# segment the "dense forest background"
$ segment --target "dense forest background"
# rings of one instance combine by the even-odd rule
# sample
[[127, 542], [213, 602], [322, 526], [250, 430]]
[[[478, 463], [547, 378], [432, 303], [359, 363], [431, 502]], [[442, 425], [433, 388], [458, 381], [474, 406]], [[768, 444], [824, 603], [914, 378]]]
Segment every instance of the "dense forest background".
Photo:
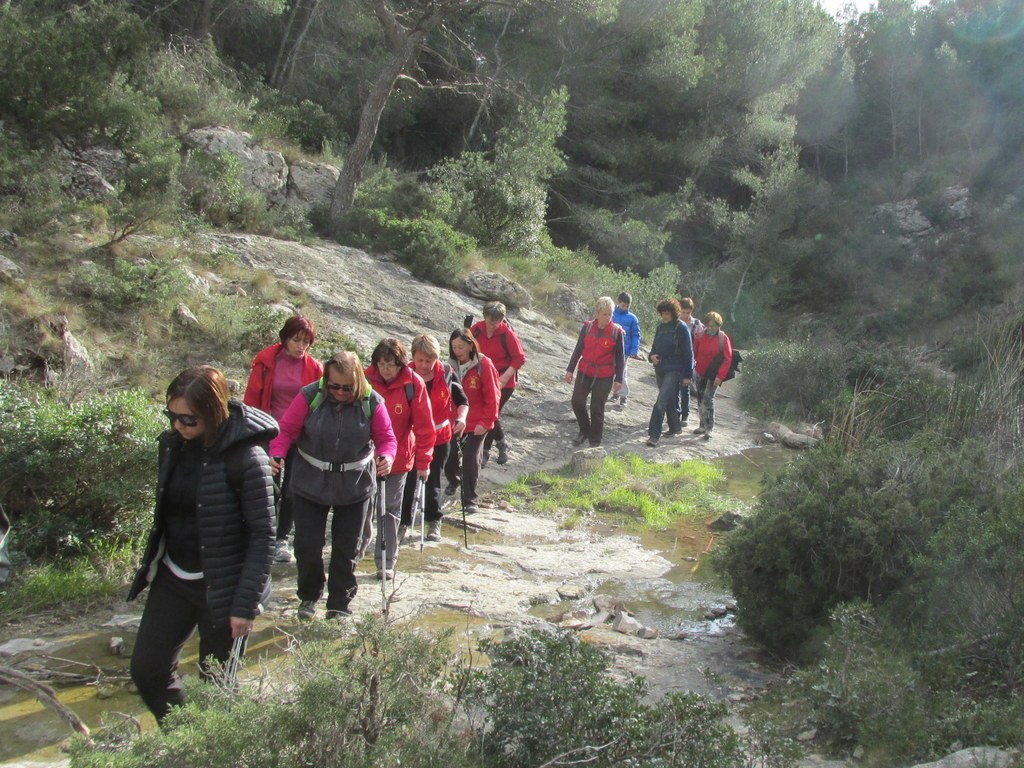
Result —
[[[944, 1], [919, 7], [908, 0], [883, 0], [870, 12], [838, 22], [807, 0], [605, 0], [384, 2], [380, 0], [198, 0], [72, 3], [33, 0], [3, 5], [0, 104], [4, 217], [21, 234], [50, 220], [26, 214], [27, 200], [43, 186], [28, 159], [53, 146], [107, 145], [125, 150], [132, 163], [110, 226], [179, 219], [182, 204], [217, 224], [246, 228], [244, 217], [211, 216], [209, 170], [181, 161], [171, 138], [192, 127], [221, 124], [249, 130], [262, 141], [333, 161], [343, 169], [331, 207], [312, 218], [322, 233], [368, 232], [367, 217], [352, 214], [361, 207], [386, 210], [388, 218], [436, 220], [487, 250], [532, 257], [557, 248], [587, 252], [604, 264], [645, 274], [669, 264], [679, 268], [678, 292], [723, 312], [741, 340], [805, 330], [808, 320], [835, 326], [844, 337], [905, 339], [916, 334], [942, 345], [968, 315], [1004, 301], [1017, 278], [1024, 97], [1019, 3]], [[907, 199], [945, 234], [906, 245], [883, 205]], [[968, 225], [955, 227], [946, 200], [950, 189], [967, 189]], [[365, 184], [382, 170], [391, 176], [387, 184]], [[154, 215], [158, 203], [175, 210]]]

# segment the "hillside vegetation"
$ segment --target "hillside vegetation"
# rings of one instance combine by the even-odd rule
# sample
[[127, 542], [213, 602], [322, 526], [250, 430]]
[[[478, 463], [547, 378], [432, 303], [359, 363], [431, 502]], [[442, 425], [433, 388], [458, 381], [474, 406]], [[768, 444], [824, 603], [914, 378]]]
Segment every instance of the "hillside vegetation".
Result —
[[[799, 665], [800, 709], [837, 753], [863, 748], [879, 766], [935, 755], [955, 744], [1022, 744], [1024, 667], [1020, 460], [1024, 431], [1020, 239], [1024, 236], [1024, 19], [1019, 2], [881, 0], [871, 12], [836, 21], [808, 0], [609, 0], [392, 2], [291, 0], [174, 2], [7, 0], [0, 9], [0, 504], [28, 536], [16, 542], [17, 577], [0, 595], [7, 616], [73, 599], [80, 605], [116, 590], [136, 552], [151, 493], [152, 437], [161, 428], [151, 405], [170, 376], [186, 364], [209, 360], [239, 378], [288, 312], [301, 311], [319, 323], [323, 349], [349, 345], [301, 290], [244, 267], [228, 248], [209, 248], [204, 233], [233, 230], [308, 242], [320, 237], [394, 256], [420, 278], [455, 287], [470, 268], [489, 267], [520, 281], [550, 310], [569, 285], [585, 306], [612, 287], [630, 289], [646, 328], [661, 295], [693, 296], [701, 312], [717, 308], [745, 357], [743, 406], [760, 416], [820, 423], [828, 440], [767, 483], [756, 513], [728, 540], [718, 562], [741, 606], [740, 623], [766, 649]], [[238, 157], [189, 149], [189, 131], [215, 126], [241, 131], [292, 166], [334, 167], [330, 194], [301, 207], [258, 188]]]

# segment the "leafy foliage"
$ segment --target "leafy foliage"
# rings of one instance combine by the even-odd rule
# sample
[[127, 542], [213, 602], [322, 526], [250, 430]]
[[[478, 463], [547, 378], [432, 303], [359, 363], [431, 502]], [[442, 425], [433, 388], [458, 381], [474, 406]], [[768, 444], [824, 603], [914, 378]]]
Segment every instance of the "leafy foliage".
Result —
[[801, 456], [767, 484], [754, 513], [726, 541], [717, 554], [716, 566], [724, 574], [741, 607], [738, 623], [760, 643], [780, 654], [798, 657], [817, 626], [825, 625], [832, 610], [844, 602], [859, 600], [878, 603], [892, 596], [913, 574], [913, 563], [951, 505], [972, 497], [987, 480], [978, 452], [968, 445], [955, 452], [934, 438], [920, 437], [909, 443], [874, 441], [846, 454], [832, 443]]
[[23, 390], [0, 381], [0, 498], [14, 525], [14, 550], [31, 558], [58, 558], [90, 551], [102, 542], [129, 542], [142, 537], [150, 513], [156, 465], [156, 437], [164, 426], [156, 411], [140, 391], [127, 391], [95, 396], [69, 406], [47, 398], [45, 392]]

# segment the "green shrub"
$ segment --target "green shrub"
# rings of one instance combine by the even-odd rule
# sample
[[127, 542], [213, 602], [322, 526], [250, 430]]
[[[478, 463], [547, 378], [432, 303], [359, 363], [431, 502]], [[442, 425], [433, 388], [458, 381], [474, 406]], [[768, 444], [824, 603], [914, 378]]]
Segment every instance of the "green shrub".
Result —
[[797, 657], [815, 628], [824, 624], [832, 610], [845, 601], [864, 600], [877, 603], [891, 596], [911, 576], [913, 558], [920, 552], [951, 505], [974, 496], [988, 481], [989, 471], [977, 446], [967, 445], [955, 450], [926, 435], [909, 443], [874, 441], [846, 454], [830, 442], [795, 459], [784, 471], [767, 483], [755, 511], [716, 551], [716, 566], [725, 577], [740, 606], [739, 624], [758, 642], [778, 653]]
[[199, 326], [186, 332], [192, 341], [187, 346], [193, 350], [201, 349], [212, 360], [216, 360], [225, 367], [247, 370], [256, 353], [276, 339], [287, 313], [283, 310], [274, 310], [265, 301], [231, 296], [210, 295], [194, 308], [200, 322]]
[[62, 192], [59, 181], [60, 177], [56, 155], [47, 151], [31, 149], [25, 141], [10, 131], [0, 130], [0, 218], [0, 225], [16, 232], [23, 236], [48, 234], [57, 230], [65, 214], [73, 209], [73, 204]]
[[168, 130], [176, 135], [193, 128], [215, 125], [244, 126], [253, 118], [251, 104], [241, 91], [236, 74], [221, 61], [212, 38], [207, 38], [203, 41], [169, 44], [158, 50], [139, 67], [138, 80], [141, 87], [159, 102], [161, 114]]
[[932, 700], [913, 664], [894, 637], [888, 636], [870, 606], [857, 603], [837, 608], [821, 658], [815, 666], [800, 673], [797, 679], [804, 696], [812, 709], [812, 720], [821, 738], [833, 750], [849, 752], [859, 745], [884, 755], [896, 764], [911, 764], [931, 756], [937, 746], [947, 746], [932, 710]]
[[815, 422], [828, 420], [832, 414], [833, 400], [843, 392], [846, 371], [844, 350], [839, 344], [821, 341], [791, 341], [760, 345], [744, 356], [743, 383], [740, 394], [740, 406], [764, 418], [794, 418]]
[[41, 4], [19, 4], [5, 9], [0, 26], [0, 94], [0, 112], [11, 125], [19, 127], [41, 145], [56, 136], [63, 142], [80, 141], [86, 144], [98, 137], [126, 149], [159, 129], [159, 105], [155, 100], [144, 96], [128, 79], [134, 67], [145, 59], [153, 40], [141, 19], [125, 5], [113, 0], [66, 7], [58, 11]]
[[252, 230], [255, 223], [265, 216], [268, 202], [258, 193], [246, 190], [241, 180], [242, 169], [240, 160], [233, 155], [226, 153], [211, 155], [199, 151], [190, 153], [181, 170], [181, 182], [190, 208], [214, 227], [230, 227], [247, 231]]
[[164, 426], [156, 410], [139, 390], [94, 396], [69, 406], [53, 401], [45, 391], [19, 389], [0, 381], [0, 498], [13, 523], [13, 550], [30, 558], [67, 556], [92, 550], [99, 544], [128, 543], [143, 534], [150, 515], [156, 471], [156, 437]]
[[458, 731], [450, 727], [453, 715], [451, 692], [459, 690], [462, 673], [445, 647], [446, 636], [433, 640], [429, 635], [406, 628], [388, 627], [377, 617], [363, 616], [340, 638], [336, 624], [323, 624], [306, 629], [304, 641], [295, 644], [270, 676], [237, 692], [196, 682], [188, 687], [190, 703], [173, 711], [162, 728], [126, 744], [112, 740], [90, 746], [79, 743], [71, 762], [78, 768], [90, 766], [152, 768], [207, 765], [244, 765], [254, 768], [299, 768], [312, 765], [327, 768], [368, 768], [399, 765], [420, 768], [473, 765]]
[[473, 239], [460, 234], [438, 219], [411, 219], [395, 218], [382, 209], [357, 208], [350, 212], [340, 224], [338, 239], [353, 246], [375, 250], [393, 251], [414, 276], [444, 286], [454, 286], [465, 267], [465, 257], [477, 247]]
[[131, 260], [115, 257], [109, 266], [97, 261], [77, 267], [72, 274], [72, 284], [77, 293], [90, 299], [96, 314], [107, 322], [123, 323], [123, 313], [143, 309], [154, 311], [169, 307], [170, 303], [186, 293], [189, 285], [187, 276], [176, 264], [161, 258]]
[[280, 107], [276, 110], [281, 114], [286, 124], [287, 137], [298, 143], [303, 150], [313, 153], [322, 152], [326, 144], [337, 139], [341, 133], [336, 118], [325, 110], [320, 104], [304, 99], [298, 103]]
[[534, 768], [541, 765], [585, 764], [589, 766], [653, 765], [686, 768], [746, 766], [740, 738], [725, 722], [726, 707], [695, 695], [673, 694], [653, 705], [642, 704], [644, 682], [636, 677], [620, 683], [609, 674], [609, 659], [599, 650], [571, 636], [529, 632], [502, 643], [483, 643], [491, 668], [479, 674], [469, 700], [485, 710], [484, 721], [475, 729], [486, 763], [503, 768]]

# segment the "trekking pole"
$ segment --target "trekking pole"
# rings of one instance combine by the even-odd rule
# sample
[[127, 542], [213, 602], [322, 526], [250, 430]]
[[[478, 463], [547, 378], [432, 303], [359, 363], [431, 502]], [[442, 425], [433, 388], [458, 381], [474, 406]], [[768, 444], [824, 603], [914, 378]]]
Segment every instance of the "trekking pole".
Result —
[[234, 638], [229, 656], [224, 669], [224, 674], [225, 686], [232, 687], [236, 686], [237, 675], [240, 659], [244, 651], [244, 646], [246, 639], [246, 635]]
[[383, 477], [379, 477], [377, 488], [377, 525], [378, 537], [381, 543], [382, 607], [382, 611], [385, 615], [388, 609], [387, 590], [388, 579], [387, 578], [387, 550], [386, 537], [384, 528], [385, 516], [385, 481]]
[[416, 485], [413, 516], [413, 523], [415, 526], [415, 511], [418, 506], [420, 517], [420, 551], [422, 552], [424, 547], [425, 529], [425, 481], [421, 478], [417, 478]]
[[466, 518], [465, 506], [461, 494], [465, 492], [465, 467], [466, 457], [464, 449], [468, 436], [464, 435], [458, 440], [458, 449], [460, 453], [460, 472], [462, 476], [461, 483], [460, 504], [462, 508], [462, 513], [464, 536], [464, 547], [468, 550], [468, 530]]

